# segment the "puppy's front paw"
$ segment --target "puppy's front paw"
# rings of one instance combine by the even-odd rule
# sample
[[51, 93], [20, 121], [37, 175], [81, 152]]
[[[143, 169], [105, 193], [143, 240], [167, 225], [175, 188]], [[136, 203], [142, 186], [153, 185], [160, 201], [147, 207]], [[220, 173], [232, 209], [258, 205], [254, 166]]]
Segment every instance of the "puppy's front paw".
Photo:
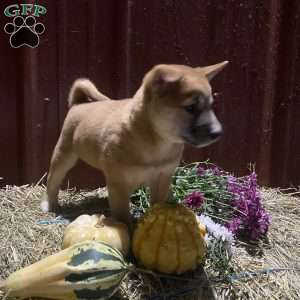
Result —
[[44, 195], [42, 200], [41, 201], [40, 205], [41, 209], [44, 213], [53, 212], [57, 214], [60, 212], [60, 208], [58, 204], [55, 205], [49, 201], [47, 195]]
[[50, 211], [50, 207], [49, 203], [47, 199], [43, 199], [40, 204], [41, 209], [44, 213], [48, 213]]

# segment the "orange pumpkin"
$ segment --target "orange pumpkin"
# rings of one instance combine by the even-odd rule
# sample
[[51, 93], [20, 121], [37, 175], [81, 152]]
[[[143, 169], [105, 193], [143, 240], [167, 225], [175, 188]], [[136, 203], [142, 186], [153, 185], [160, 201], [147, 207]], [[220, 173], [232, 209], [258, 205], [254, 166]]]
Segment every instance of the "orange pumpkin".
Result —
[[96, 240], [104, 242], [116, 248], [121, 251], [125, 255], [127, 255], [130, 246], [130, 242], [128, 229], [126, 225], [115, 220], [111, 218], [106, 217], [103, 215], [95, 215], [89, 216], [91, 215], [81, 215], [68, 225], [64, 233], [63, 244], [63, 249], [64, 249], [76, 243], [89, 240]]
[[204, 263], [205, 249], [205, 244], [204, 239], [205, 231], [205, 227], [198, 224], [196, 217], [193, 211], [180, 204], [160, 203], [151, 207], [138, 224], [133, 236], [133, 252], [140, 264], [147, 268], [168, 274], [175, 273], [179, 274], [187, 271], [196, 269], [198, 265]]

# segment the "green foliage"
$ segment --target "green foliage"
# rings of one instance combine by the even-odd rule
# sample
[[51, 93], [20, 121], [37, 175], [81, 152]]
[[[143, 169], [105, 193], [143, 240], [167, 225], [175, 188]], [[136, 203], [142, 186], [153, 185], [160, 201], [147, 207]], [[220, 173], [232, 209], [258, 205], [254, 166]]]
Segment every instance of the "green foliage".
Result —
[[207, 252], [207, 261], [206, 259], [207, 268], [211, 269], [213, 273], [217, 272], [218, 276], [225, 277], [233, 273], [235, 271], [234, 270], [231, 263], [232, 258], [232, 254], [229, 247], [228, 246], [225, 241], [215, 239], [211, 239], [209, 243], [209, 246]]
[[[204, 195], [205, 200], [202, 206], [193, 210], [198, 214], [203, 213], [222, 224], [228, 221], [231, 217], [233, 212], [233, 208], [230, 203], [232, 198], [232, 194], [226, 190], [226, 174], [216, 174], [212, 171], [208, 171], [203, 175], [199, 176], [198, 171], [198, 167], [199, 163], [195, 163], [180, 167], [177, 168], [173, 177], [170, 196], [170, 201], [178, 203], [182, 203], [189, 194], [195, 191], [201, 191]], [[149, 206], [150, 193], [148, 189], [144, 188], [140, 188], [132, 195], [132, 201], [134, 208], [134, 212], [138, 211], [144, 213]], [[204, 164], [214, 167], [214, 165], [204, 161]]]

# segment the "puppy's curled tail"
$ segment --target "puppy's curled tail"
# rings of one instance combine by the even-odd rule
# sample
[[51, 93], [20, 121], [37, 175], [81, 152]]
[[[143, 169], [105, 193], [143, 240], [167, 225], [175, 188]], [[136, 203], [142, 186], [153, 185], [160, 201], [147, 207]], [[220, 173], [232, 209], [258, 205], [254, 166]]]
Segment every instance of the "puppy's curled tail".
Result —
[[109, 98], [104, 95], [98, 91], [98, 90], [93, 83], [89, 80], [85, 78], [80, 78], [75, 81], [72, 86], [69, 95], [68, 99], [68, 103], [69, 107], [70, 107], [77, 104], [89, 102], [94, 101], [100, 101], [109, 100]]

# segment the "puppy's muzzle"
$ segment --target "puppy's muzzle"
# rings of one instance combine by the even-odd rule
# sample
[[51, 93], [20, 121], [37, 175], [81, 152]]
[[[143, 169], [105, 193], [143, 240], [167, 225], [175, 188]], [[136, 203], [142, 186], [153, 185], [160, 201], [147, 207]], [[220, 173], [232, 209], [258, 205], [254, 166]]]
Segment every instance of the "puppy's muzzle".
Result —
[[216, 141], [221, 137], [223, 133], [223, 129], [220, 123], [207, 123], [209, 124], [204, 124], [199, 126], [195, 125], [194, 125], [188, 130], [188, 134], [184, 136], [185, 141], [195, 146], [200, 147], [206, 146]]
[[223, 134], [223, 130], [221, 126], [221, 125], [218, 124], [217, 126], [213, 124], [205, 124], [203, 125], [197, 126], [193, 126], [191, 129], [191, 135], [195, 137], [196, 139], [200, 139], [200, 140], [204, 138], [204, 139], [208, 138], [214, 140], [218, 138]]
[[219, 138], [223, 135], [223, 129], [220, 125], [219, 128], [215, 129], [213, 128], [215, 127], [210, 128], [212, 127], [210, 126], [209, 125], [207, 130], [209, 135], [212, 140], [215, 140]]

